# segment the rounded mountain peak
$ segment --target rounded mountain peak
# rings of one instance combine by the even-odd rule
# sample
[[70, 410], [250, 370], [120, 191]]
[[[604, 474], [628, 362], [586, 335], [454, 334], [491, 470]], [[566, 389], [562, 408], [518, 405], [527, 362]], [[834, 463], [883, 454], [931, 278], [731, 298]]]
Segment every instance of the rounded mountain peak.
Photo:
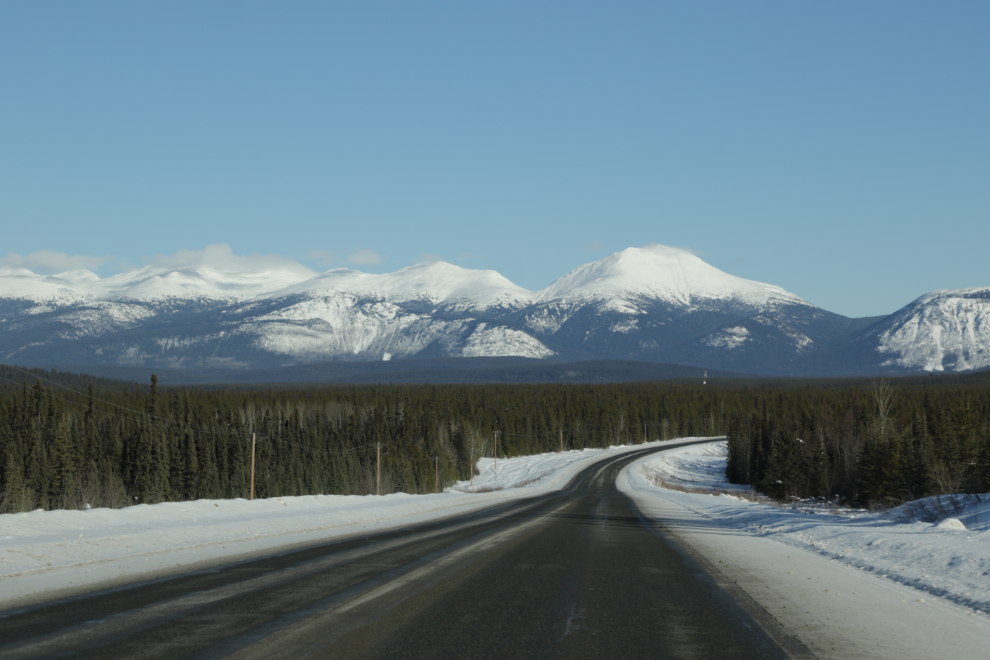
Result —
[[761, 305], [772, 302], [808, 305], [805, 301], [779, 287], [733, 276], [710, 265], [689, 251], [658, 244], [628, 248], [591, 263], [580, 266], [536, 294], [540, 302], [581, 300], [616, 301], [621, 308], [626, 306], [620, 303], [641, 299], [650, 299], [685, 306], [704, 300], [731, 300], [750, 305]]
[[450, 305], [466, 309], [479, 309], [495, 306], [515, 306], [527, 304], [532, 300], [532, 294], [495, 271], [469, 269], [441, 261], [412, 265], [391, 273], [371, 274], [344, 268], [330, 270], [316, 277], [279, 292], [279, 295], [294, 294], [321, 295], [328, 292], [336, 291], [374, 298], [390, 302], [423, 301], [439, 305]]

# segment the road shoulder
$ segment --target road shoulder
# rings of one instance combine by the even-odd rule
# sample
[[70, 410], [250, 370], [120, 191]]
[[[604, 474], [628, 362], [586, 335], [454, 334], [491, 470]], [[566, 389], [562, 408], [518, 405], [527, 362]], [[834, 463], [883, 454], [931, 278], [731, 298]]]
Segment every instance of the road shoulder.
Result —
[[989, 658], [990, 620], [962, 608], [891, 581], [881, 579], [822, 556], [718, 524], [717, 520], [703, 518], [646, 482], [638, 473], [639, 460], [618, 475], [617, 487], [634, 501], [642, 514], [679, 541], [701, 561], [721, 573], [718, 577], [737, 586], [819, 659], [898, 658], [902, 660], [941, 657]]

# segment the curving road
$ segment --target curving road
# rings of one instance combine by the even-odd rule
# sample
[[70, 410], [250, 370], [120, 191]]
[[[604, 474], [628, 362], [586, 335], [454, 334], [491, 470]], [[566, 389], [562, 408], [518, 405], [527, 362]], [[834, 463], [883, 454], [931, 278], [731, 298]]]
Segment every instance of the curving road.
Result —
[[467, 516], [363, 538], [355, 538], [158, 581], [0, 614], [0, 658], [187, 658], [756, 658], [804, 657], [808, 654], [743, 595], [731, 590], [649, 520], [645, 520], [614, 484], [617, 471], [653, 448], [604, 460], [582, 471], [564, 490]]

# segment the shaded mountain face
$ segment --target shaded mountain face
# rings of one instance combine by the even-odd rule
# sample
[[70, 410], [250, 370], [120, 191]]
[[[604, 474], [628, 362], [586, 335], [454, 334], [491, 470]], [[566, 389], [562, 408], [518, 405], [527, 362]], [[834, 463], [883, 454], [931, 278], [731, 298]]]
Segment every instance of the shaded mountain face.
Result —
[[761, 374], [799, 375], [984, 368], [990, 365], [990, 324], [986, 320], [990, 288], [928, 294], [888, 318], [851, 319], [822, 310], [781, 288], [728, 275], [686, 251], [656, 245], [624, 250], [572, 271], [541, 291], [529, 292], [493, 271], [470, 270], [444, 263], [422, 264], [379, 276], [341, 268], [317, 274], [304, 268], [242, 273], [206, 268], [164, 269], [151, 267], [103, 279], [85, 270], [44, 277], [23, 269], [0, 269], [0, 360], [10, 363], [56, 365], [89, 364], [174, 367], [265, 368], [330, 361], [378, 361], [390, 359], [511, 356], [572, 361], [610, 359], [662, 362]]

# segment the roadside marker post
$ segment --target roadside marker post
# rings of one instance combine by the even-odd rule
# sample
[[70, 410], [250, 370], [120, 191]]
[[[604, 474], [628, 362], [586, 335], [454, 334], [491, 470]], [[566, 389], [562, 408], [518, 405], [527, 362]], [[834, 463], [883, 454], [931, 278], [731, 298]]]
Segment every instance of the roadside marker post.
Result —
[[252, 432], [252, 446], [251, 469], [250, 495], [250, 499], [253, 500], [255, 488], [254, 489], [255, 481], [255, 456], [256, 438], [256, 434]]
[[381, 457], [381, 443], [376, 443], [377, 453], [377, 459], [376, 482], [376, 495], [380, 495], [380, 479]]
[[499, 431], [494, 431], [494, 447], [495, 445], [494, 454], [493, 473], [497, 471], [497, 465], [498, 443], [498, 437]]

